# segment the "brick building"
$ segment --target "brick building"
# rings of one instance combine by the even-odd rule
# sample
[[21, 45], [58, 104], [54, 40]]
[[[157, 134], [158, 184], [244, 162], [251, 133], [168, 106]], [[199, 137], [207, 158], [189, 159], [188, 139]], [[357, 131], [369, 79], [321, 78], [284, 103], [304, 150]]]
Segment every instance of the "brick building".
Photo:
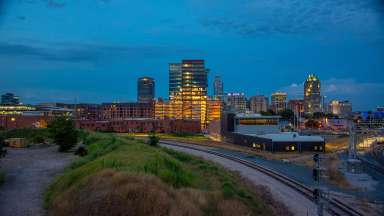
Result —
[[200, 123], [199, 121], [191, 120], [173, 120], [141, 119], [128, 119], [124, 120], [100, 121], [96, 121], [80, 120], [76, 121], [76, 126], [81, 129], [96, 131], [114, 132], [121, 133], [148, 133], [154, 131], [158, 133], [176, 133], [180, 132], [197, 133], [201, 133]]

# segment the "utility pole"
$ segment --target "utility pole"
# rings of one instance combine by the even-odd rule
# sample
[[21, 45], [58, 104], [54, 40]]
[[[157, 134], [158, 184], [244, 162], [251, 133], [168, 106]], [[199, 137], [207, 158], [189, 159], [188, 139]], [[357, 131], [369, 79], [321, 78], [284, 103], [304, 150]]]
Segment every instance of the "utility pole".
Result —
[[313, 191], [313, 195], [315, 202], [317, 206], [317, 210], [318, 216], [323, 216], [324, 214], [324, 210], [326, 202], [325, 197], [326, 199], [326, 195], [325, 192], [320, 186], [321, 172], [321, 168], [320, 163], [321, 159], [319, 154], [315, 154], [313, 157], [313, 160], [315, 163], [313, 170], [313, 179], [317, 184], [317, 185]]

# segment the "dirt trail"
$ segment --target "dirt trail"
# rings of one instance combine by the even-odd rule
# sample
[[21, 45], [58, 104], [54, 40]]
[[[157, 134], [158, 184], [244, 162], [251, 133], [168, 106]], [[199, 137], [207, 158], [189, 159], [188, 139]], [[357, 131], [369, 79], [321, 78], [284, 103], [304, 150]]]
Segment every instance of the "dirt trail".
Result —
[[62, 171], [71, 161], [73, 157], [73, 154], [57, 152], [57, 147], [45, 147], [47, 148], [31, 149], [8, 149], [8, 155], [0, 160], [0, 170], [5, 172], [5, 182], [0, 188], [0, 216], [36, 216], [45, 214], [43, 207], [43, 192], [56, 175]]

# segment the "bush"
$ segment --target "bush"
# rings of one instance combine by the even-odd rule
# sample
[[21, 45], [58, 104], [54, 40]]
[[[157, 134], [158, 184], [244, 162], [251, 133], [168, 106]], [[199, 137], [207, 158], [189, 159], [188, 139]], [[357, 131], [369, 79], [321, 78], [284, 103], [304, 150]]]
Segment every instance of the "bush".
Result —
[[148, 138], [149, 138], [148, 143], [150, 146], [158, 146], [158, 144], [160, 140], [160, 138], [153, 133], [151, 133]]
[[64, 117], [57, 117], [48, 127], [50, 135], [50, 136], [57, 145], [59, 145], [59, 151], [64, 152], [62, 151], [67, 151], [77, 144], [78, 140], [78, 132], [75, 128], [74, 123], [73, 121]]
[[4, 151], [3, 148], [5, 145], [5, 138], [1, 133], [0, 136], [0, 158], [4, 157], [6, 153], [5, 149]]

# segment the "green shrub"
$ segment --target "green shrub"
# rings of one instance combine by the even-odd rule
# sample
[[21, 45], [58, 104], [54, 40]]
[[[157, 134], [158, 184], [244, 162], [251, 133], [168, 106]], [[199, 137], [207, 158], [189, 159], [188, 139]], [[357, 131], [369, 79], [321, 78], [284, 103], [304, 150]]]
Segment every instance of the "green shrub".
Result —
[[51, 137], [55, 143], [55, 144], [59, 145], [59, 151], [67, 151], [77, 144], [78, 140], [78, 132], [75, 128], [74, 122], [71, 120], [67, 118], [63, 117], [58, 117], [48, 126], [49, 132]]
[[5, 177], [4, 173], [1, 173], [0, 171], [0, 186], [4, 183], [5, 179]]
[[151, 133], [148, 138], [149, 140], [148, 139], [148, 144], [151, 146], [158, 146], [158, 144], [160, 140], [160, 138], [153, 133]]

